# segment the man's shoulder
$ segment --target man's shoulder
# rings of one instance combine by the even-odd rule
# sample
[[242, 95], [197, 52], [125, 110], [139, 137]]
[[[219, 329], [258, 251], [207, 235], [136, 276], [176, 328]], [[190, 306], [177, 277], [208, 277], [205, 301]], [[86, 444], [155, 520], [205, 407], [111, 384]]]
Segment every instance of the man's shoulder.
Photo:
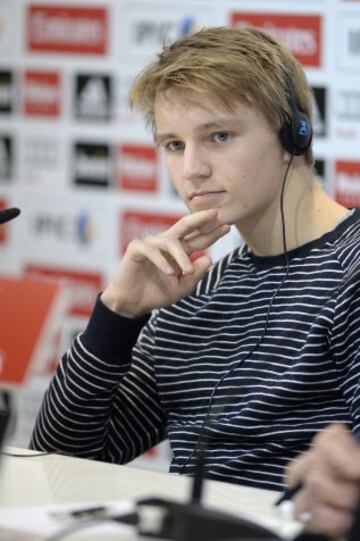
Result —
[[333, 239], [333, 246], [341, 260], [348, 261], [356, 260], [360, 262], [360, 208], [355, 208], [350, 219], [345, 223], [343, 228], [339, 229], [338, 234]]
[[342, 272], [341, 284], [342, 282], [347, 288], [350, 282], [360, 284], [360, 208], [356, 208], [349, 219], [343, 224], [343, 227], [339, 228], [336, 235], [334, 235], [330, 244], [331, 251], [335, 256], [337, 262]]

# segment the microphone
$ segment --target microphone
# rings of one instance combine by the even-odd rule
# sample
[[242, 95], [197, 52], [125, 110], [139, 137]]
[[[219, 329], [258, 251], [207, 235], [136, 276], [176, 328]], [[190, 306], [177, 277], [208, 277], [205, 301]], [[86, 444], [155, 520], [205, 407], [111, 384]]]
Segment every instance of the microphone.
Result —
[[[169, 500], [156, 497], [151, 497], [137, 501], [137, 508], [139, 520], [138, 525], [138, 533], [142, 535], [175, 541], [197, 541], [202, 538], [211, 541], [233, 541], [237, 540], [248, 541], [285, 541], [273, 531], [255, 521], [211, 508], [202, 505], [202, 490], [205, 479], [205, 452], [207, 444], [207, 437], [203, 430], [200, 436], [196, 449], [196, 460], [195, 473], [192, 483], [190, 500], [184, 503]], [[299, 541], [323, 541], [323, 539], [304, 538]]]
[[0, 224], [6, 223], [7, 222], [13, 219], [18, 216], [21, 212], [19, 208], [13, 207], [15, 208], [9, 208], [1, 210], [0, 211]]

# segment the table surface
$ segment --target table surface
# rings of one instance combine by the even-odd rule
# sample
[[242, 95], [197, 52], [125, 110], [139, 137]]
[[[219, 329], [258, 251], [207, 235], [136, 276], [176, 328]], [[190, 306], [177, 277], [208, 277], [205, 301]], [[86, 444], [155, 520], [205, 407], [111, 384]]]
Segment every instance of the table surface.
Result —
[[[94, 502], [114, 500], [135, 500], [146, 497], [155, 496], [184, 502], [188, 500], [191, 488], [191, 479], [177, 475], [142, 469], [52, 454], [45, 456], [31, 456], [31, 451], [10, 448], [5, 450], [13, 453], [17, 452], [28, 456], [22, 458], [3, 456], [1, 460], [0, 473], [0, 507], [46, 505], [53, 504], [83, 502]], [[262, 520], [270, 525], [279, 520], [274, 505], [279, 493], [210, 480], [205, 482], [203, 496], [203, 505], [227, 512]], [[97, 539], [89, 533], [85, 536], [79, 534], [66, 537], [68, 541], [79, 539]], [[137, 537], [113, 537], [102, 536], [103, 540], [135, 539]], [[0, 540], [11, 541], [11, 536], [0, 535]], [[14, 537], [17, 541], [21, 539], [41, 539], [32, 537]]]

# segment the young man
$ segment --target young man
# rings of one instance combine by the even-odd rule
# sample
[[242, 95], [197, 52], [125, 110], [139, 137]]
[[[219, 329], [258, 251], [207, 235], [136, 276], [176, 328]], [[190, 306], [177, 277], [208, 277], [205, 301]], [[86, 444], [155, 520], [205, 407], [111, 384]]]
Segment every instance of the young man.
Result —
[[[153, 130], [155, 141], [164, 151], [172, 181], [191, 212], [164, 233], [130, 242], [115, 277], [99, 298], [87, 328], [63, 358], [43, 402], [32, 439], [32, 447], [125, 464], [168, 436], [173, 454], [171, 472], [193, 474], [200, 446], [204, 445], [206, 475], [215, 479], [280, 490], [284, 468], [288, 461], [307, 448], [313, 435], [331, 421], [342, 422], [357, 431], [359, 424], [357, 377], [360, 316], [360, 288], [355, 269], [360, 245], [360, 212], [349, 212], [326, 195], [314, 178], [310, 122], [312, 98], [302, 69], [286, 49], [268, 35], [256, 30], [210, 28], [179, 40], [165, 50], [136, 80], [131, 94], [132, 105], [141, 109]], [[205, 249], [229, 231], [229, 224], [235, 225], [246, 243], [213, 266], [207, 254], [192, 262], [191, 254]]]

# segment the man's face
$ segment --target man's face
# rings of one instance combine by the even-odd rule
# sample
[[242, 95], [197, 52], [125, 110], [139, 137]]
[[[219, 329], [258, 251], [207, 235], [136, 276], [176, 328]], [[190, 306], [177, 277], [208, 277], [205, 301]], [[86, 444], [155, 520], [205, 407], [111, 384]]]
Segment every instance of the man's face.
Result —
[[207, 95], [194, 93], [180, 94], [173, 90], [169, 90], [157, 98], [155, 105], [155, 115], [156, 141], [164, 150], [168, 169], [176, 189], [191, 212], [212, 208], [218, 208], [220, 221], [237, 226], [240, 231], [242, 227], [249, 227], [259, 219], [263, 220], [279, 211], [279, 196], [287, 158], [277, 135], [260, 110], [243, 103], [237, 102], [233, 112], [222, 108]]

